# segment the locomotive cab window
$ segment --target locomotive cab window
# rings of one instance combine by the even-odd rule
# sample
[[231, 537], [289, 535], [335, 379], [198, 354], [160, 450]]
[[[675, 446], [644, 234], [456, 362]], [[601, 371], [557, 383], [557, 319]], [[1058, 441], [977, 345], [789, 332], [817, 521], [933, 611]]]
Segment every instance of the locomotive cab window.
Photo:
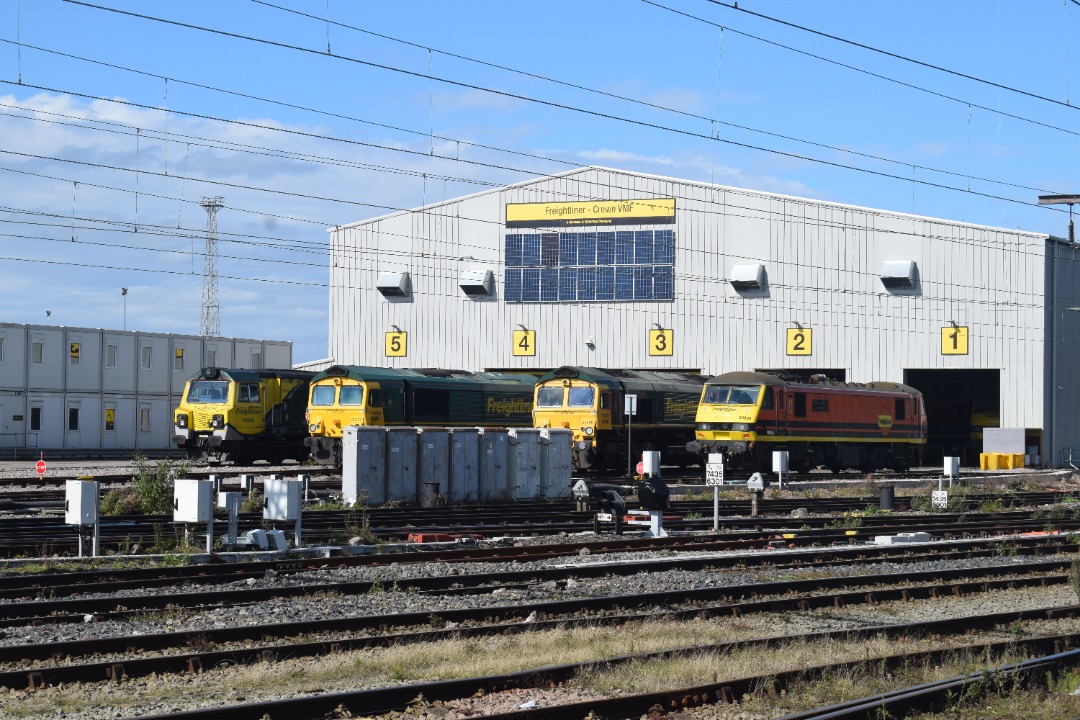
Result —
[[766, 388], [763, 398], [762, 405], [762, 410], [770, 410], [774, 409], [773, 392], [771, 388]]
[[191, 384], [187, 399], [187, 403], [222, 403], [226, 401], [228, 393], [228, 381], [196, 381]]
[[602, 392], [600, 398], [600, 409], [609, 409], [612, 403], [611, 398], [611, 392]]
[[238, 400], [240, 402], [256, 403], [260, 402], [259, 385], [255, 383], [243, 383], [239, 385]]
[[541, 387], [537, 392], [537, 397], [536, 401], [537, 407], [562, 407], [563, 401], [563, 388], [556, 386], [552, 387]]
[[311, 400], [311, 406], [333, 406], [335, 397], [335, 387], [331, 385], [317, 385], [312, 389]]
[[794, 393], [794, 409], [793, 413], [795, 417], [806, 417], [807, 413], [806, 402], [807, 397], [805, 393]]
[[905, 420], [905, 402], [903, 398], [895, 398], [895, 405], [894, 416], [896, 420]]
[[761, 386], [706, 385], [702, 403], [709, 404], [734, 404], [751, 405], [756, 404]]
[[568, 407], [592, 407], [594, 403], [595, 393], [593, 387], [571, 387], [569, 391]]
[[340, 397], [339, 404], [345, 406], [358, 406], [363, 404], [363, 387], [358, 385], [351, 385], [349, 386], [342, 386], [340, 390]]

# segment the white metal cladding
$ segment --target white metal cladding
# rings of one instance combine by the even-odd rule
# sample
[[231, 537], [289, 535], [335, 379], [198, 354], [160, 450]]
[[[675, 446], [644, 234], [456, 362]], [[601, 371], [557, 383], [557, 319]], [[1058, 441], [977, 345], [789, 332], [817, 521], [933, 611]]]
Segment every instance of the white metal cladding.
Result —
[[[0, 448], [158, 449], [171, 447], [172, 415], [186, 381], [198, 372], [207, 346], [217, 347], [220, 359], [231, 359], [234, 354], [248, 364], [256, 353], [266, 368], [290, 368], [292, 349], [291, 342], [191, 336], [69, 327], [0, 323], [0, 335], [3, 339], [3, 356], [0, 360]], [[40, 429], [31, 428], [32, 413], [40, 416]], [[183, 349], [183, 367], [177, 367], [176, 350]], [[40, 343], [40, 356], [35, 355], [34, 343]], [[143, 423], [143, 409], [147, 410], [149, 423]]]
[[[606, 367], [698, 369], [709, 374], [757, 368], [840, 368], [851, 381], [902, 380], [904, 369], [1000, 369], [1003, 425], [1043, 428], [1047, 236], [599, 168], [588, 168], [332, 229], [329, 354], [340, 363], [399, 367], [550, 368], [566, 364]], [[461, 270], [480, 265], [495, 268], [495, 299], [502, 298], [505, 204], [642, 197], [676, 198], [674, 302], [523, 303], [479, 302], [464, 295], [456, 285]], [[413, 293], [407, 302], [390, 302], [374, 290], [379, 272], [410, 272]], [[732, 266], [757, 264], [766, 267], [768, 281], [763, 292], [739, 293], [726, 276]], [[891, 292], [880, 282], [883, 265], [898, 261], [913, 262], [918, 269], [915, 289]], [[968, 355], [942, 355], [940, 329], [953, 323], [970, 328]], [[814, 330], [811, 356], [786, 355], [786, 330], [797, 325]], [[670, 357], [648, 355], [648, 330], [657, 326], [673, 331], [674, 351]], [[384, 357], [384, 334], [395, 327], [408, 333], [407, 357]], [[523, 327], [536, 332], [536, 356], [513, 356], [512, 332]], [[1065, 347], [1076, 348], [1075, 333], [1061, 338]]]

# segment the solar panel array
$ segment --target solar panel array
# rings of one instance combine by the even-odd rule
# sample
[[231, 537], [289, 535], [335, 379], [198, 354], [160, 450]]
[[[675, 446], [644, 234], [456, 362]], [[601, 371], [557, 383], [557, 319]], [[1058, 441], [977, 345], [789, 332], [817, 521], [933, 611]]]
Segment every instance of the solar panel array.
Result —
[[548, 233], [510, 233], [505, 236], [505, 269], [504, 298], [506, 302], [652, 301], [674, 299], [674, 239], [672, 230], [640, 230]]

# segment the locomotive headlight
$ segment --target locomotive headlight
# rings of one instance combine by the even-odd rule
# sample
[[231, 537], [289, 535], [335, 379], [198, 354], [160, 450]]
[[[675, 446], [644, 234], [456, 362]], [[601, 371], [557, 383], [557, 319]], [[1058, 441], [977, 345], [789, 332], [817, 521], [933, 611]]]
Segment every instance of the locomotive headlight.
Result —
[[582, 430], [586, 436], [590, 436], [591, 437], [594, 433], [594, 428], [592, 427], [583, 427]]
[[318, 432], [320, 428], [320, 424], [317, 422], [309, 425], [309, 431], [310, 433], [314, 433]]
[[177, 427], [182, 428], [188, 428], [188, 417], [186, 413], [181, 413], [176, 415], [175, 419], [175, 423]]
[[697, 423], [697, 430], [702, 431], [708, 431], [713, 429], [711, 423]]
[[219, 429], [224, 427], [224, 416], [220, 414], [216, 414], [212, 416], [210, 424], [211, 428]]
[[748, 432], [752, 430], [752, 426], [750, 424], [740, 423], [736, 423], [732, 425], [732, 430], [737, 431], [744, 432]]

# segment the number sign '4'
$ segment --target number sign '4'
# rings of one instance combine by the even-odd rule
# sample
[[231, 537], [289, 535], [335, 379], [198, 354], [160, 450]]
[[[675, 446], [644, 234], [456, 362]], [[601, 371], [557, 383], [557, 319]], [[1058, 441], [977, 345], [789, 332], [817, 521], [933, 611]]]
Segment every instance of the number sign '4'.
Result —
[[536, 348], [535, 331], [531, 330], [513, 330], [513, 356], [536, 356]]

